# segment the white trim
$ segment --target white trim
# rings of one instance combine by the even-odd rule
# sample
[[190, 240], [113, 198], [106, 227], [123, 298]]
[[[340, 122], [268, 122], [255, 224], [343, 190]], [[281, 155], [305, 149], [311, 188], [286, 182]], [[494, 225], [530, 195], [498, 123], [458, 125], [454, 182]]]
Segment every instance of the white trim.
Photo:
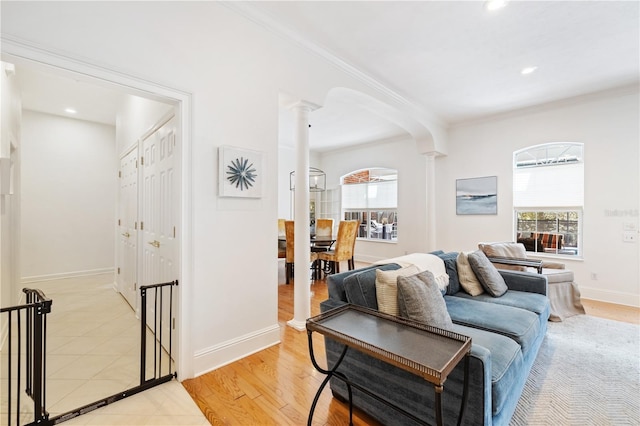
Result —
[[235, 338], [214, 346], [200, 350], [194, 353], [194, 363], [195, 377], [202, 375], [226, 365], [230, 364], [249, 355], [253, 354], [280, 343], [280, 326], [276, 324], [271, 326], [246, 335]]
[[633, 293], [605, 290], [598, 288], [587, 287], [580, 285], [579, 287], [582, 299], [586, 299], [633, 307], [640, 308], [640, 299], [638, 295]]
[[176, 112], [181, 124], [181, 170], [182, 178], [180, 218], [182, 234], [180, 242], [179, 277], [178, 295], [179, 301], [178, 325], [179, 329], [177, 346], [178, 360], [177, 368], [182, 379], [193, 377], [193, 357], [191, 333], [192, 323], [190, 303], [193, 299], [192, 293], [194, 269], [193, 260], [193, 198], [192, 187], [193, 177], [191, 136], [192, 132], [192, 97], [191, 93], [150, 81], [121, 71], [108, 64], [97, 64], [86, 58], [75, 57], [71, 54], [7, 35], [1, 35], [0, 40], [2, 60], [38, 66], [60, 72], [70, 72], [93, 80], [97, 79], [110, 86], [115, 85], [128, 91], [156, 100], [169, 99], [176, 102]]
[[114, 274], [116, 270], [112, 267], [107, 268], [103, 268], [91, 270], [75, 271], [60, 273], [42, 275], [36, 276], [22, 277], [20, 281], [22, 285], [23, 284], [64, 279], [78, 277], [99, 275], [102, 274]]

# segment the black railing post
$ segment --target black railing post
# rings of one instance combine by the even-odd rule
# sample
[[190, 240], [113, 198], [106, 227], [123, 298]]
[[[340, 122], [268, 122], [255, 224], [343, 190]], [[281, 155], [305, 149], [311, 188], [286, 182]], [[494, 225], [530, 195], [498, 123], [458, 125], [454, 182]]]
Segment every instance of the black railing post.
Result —
[[51, 300], [40, 300], [33, 311], [34, 319], [34, 332], [33, 339], [34, 343], [33, 352], [33, 396], [36, 421], [38, 423], [47, 418], [48, 415], [45, 409], [45, 389], [45, 373], [46, 369], [45, 356], [45, 334], [46, 316], [51, 310]]
[[147, 302], [146, 298], [147, 294], [147, 287], [140, 287], [141, 295], [141, 323], [140, 342], [141, 346], [140, 355], [140, 387], [145, 383], [146, 359], [146, 329], [147, 325], [146, 323], [147, 311], [146, 306]]

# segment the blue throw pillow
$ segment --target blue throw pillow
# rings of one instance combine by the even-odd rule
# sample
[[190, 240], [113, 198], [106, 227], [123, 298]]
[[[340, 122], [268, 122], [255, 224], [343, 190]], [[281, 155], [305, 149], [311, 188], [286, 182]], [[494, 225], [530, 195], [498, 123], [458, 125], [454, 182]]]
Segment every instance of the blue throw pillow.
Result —
[[460, 290], [460, 286], [457, 269], [457, 263], [456, 261], [458, 253], [454, 252], [445, 253], [441, 251], [438, 253], [434, 253], [444, 261], [445, 265], [446, 272], [449, 276], [449, 284], [446, 289], [446, 294], [451, 295], [458, 293]]

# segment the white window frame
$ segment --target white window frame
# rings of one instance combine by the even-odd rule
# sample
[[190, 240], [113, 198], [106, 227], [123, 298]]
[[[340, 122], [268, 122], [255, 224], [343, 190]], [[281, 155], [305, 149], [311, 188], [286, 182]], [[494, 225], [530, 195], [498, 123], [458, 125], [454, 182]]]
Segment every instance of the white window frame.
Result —
[[[351, 172], [341, 178], [341, 203], [342, 217], [346, 220], [351, 220], [358, 219], [361, 223], [358, 233], [357, 239], [368, 241], [390, 243], [397, 243], [398, 192], [397, 177], [397, 171], [393, 169], [387, 169], [369, 168]], [[372, 191], [375, 185], [388, 184], [394, 181], [395, 200], [390, 205], [387, 199], [383, 204], [371, 206], [371, 201], [370, 194], [377, 191]], [[393, 172], [394, 179], [383, 179], [376, 181], [369, 181], [357, 183], [343, 183], [345, 178], [367, 170], [374, 175], [380, 171]], [[366, 195], [352, 205], [345, 206], [345, 199], [351, 195], [348, 188], [354, 185], [362, 185], [361, 193]], [[376, 223], [374, 228], [374, 219], [372, 219], [372, 214], [377, 218], [386, 212], [392, 212], [394, 221], [391, 223]], [[361, 216], [363, 212], [366, 216], [365, 224], [362, 223]]]
[[[553, 142], [529, 147], [513, 152], [513, 220], [514, 240], [524, 243], [528, 251], [537, 256], [565, 257], [573, 259], [582, 258], [583, 234], [584, 188], [584, 144], [573, 142]], [[538, 247], [539, 242], [534, 241], [534, 251], [530, 250], [532, 244], [530, 232], [519, 229], [518, 212], [537, 212], [556, 213], [569, 211], [578, 213], [576, 233], [569, 233], [562, 239], [567, 240], [566, 236], [576, 234], [576, 245], [566, 246], [566, 240], [561, 248], [553, 249]], [[535, 228], [532, 232], [540, 234], [563, 234], [558, 228], [554, 232], [538, 229], [537, 218]]]

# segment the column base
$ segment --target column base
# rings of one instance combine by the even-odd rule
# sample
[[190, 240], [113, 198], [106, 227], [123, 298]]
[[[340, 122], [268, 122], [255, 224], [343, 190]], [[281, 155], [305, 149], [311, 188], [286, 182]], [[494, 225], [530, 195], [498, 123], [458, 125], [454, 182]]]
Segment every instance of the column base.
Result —
[[290, 319], [292, 320], [287, 321], [287, 325], [299, 331], [305, 331], [306, 329], [306, 321], [301, 321], [294, 319]]

